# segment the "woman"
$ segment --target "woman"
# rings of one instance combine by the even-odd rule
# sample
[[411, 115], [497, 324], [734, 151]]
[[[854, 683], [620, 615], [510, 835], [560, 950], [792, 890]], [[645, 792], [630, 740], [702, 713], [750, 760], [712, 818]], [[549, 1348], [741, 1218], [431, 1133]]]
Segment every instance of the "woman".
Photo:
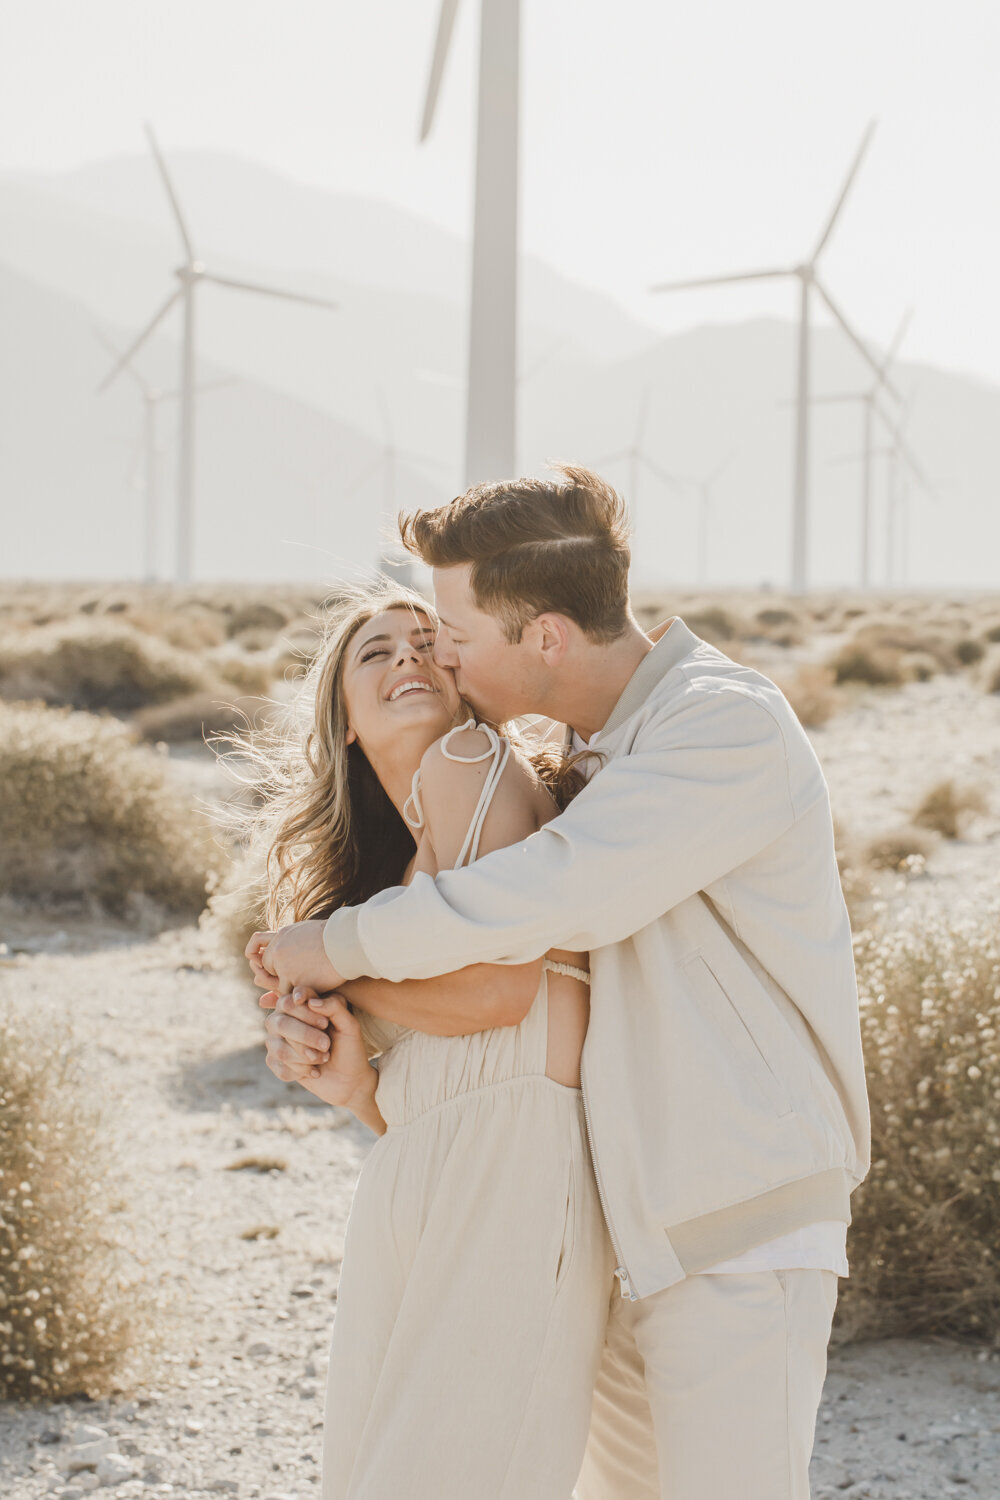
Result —
[[[330, 1020], [331, 1053], [305, 1085], [316, 1095], [348, 1106], [380, 1135], [362, 1171], [349, 1219], [328, 1378], [322, 1500], [569, 1500], [582, 1458], [614, 1264], [587, 1147], [578, 1065], [589, 1012], [585, 955], [554, 952], [530, 965], [469, 969], [461, 981], [528, 989], [534, 1000], [520, 1024], [457, 1037], [430, 1036], [377, 1021], [335, 997], [321, 1003]], [[528, 836], [557, 812], [562, 786], [551, 749], [527, 747], [473, 720], [450, 675], [432, 661], [435, 617], [418, 595], [390, 587], [344, 606], [334, 621], [301, 698], [313, 717], [300, 752], [288, 737], [271, 765], [258, 831], [268, 837], [269, 926], [321, 916], [423, 872], [431, 875]], [[269, 982], [257, 961], [255, 979]]]

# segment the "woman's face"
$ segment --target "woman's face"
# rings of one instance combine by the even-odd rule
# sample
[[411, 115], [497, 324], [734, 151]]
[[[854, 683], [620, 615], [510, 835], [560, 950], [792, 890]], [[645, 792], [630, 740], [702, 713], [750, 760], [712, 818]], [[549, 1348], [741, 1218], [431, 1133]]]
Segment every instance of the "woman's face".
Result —
[[414, 753], [418, 756], [455, 722], [461, 702], [451, 669], [438, 667], [432, 659], [435, 631], [427, 614], [400, 606], [378, 614], [356, 631], [345, 652], [342, 682], [348, 725], [347, 743], [358, 742], [370, 759], [400, 742], [401, 737], [414, 742]]

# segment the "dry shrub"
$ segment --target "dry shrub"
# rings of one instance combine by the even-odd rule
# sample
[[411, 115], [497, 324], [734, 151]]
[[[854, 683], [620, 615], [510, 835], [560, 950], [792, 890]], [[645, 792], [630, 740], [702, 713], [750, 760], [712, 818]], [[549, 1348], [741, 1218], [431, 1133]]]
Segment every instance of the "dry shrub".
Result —
[[137, 1277], [118, 1198], [121, 1176], [115, 1157], [109, 1105], [94, 1102], [107, 1096], [81, 1075], [72, 1039], [26, 1014], [0, 1006], [0, 1347], [0, 1398], [54, 1401], [81, 1394], [96, 1398], [125, 1387], [142, 1375], [142, 1364], [151, 1351], [156, 1315], [156, 1299]]
[[904, 680], [899, 653], [851, 642], [842, 648], [829, 663], [837, 685], [852, 682], [872, 686], [900, 686]]
[[245, 948], [254, 931], [266, 929], [266, 901], [267, 887], [263, 864], [248, 857], [233, 862], [223, 878], [212, 891], [199, 924], [207, 936], [215, 958], [224, 963], [236, 965], [244, 975], [249, 973], [244, 955]]
[[950, 778], [936, 784], [928, 790], [913, 815], [913, 821], [916, 826], [933, 830], [949, 839], [956, 839], [972, 817], [987, 810], [986, 798], [981, 788], [973, 786], [959, 786]]
[[862, 1028], [873, 1129], [872, 1171], [854, 1195], [850, 1241], [851, 1279], [841, 1283], [840, 1309], [855, 1332], [869, 1337], [938, 1335], [1000, 1340], [1000, 900], [995, 896], [985, 909], [966, 909], [929, 919], [926, 910], [904, 909], [885, 930], [863, 933], [856, 941]]
[[754, 616], [752, 625], [748, 628], [747, 633], [751, 639], [763, 639], [785, 648], [800, 645], [804, 641], [806, 632], [803, 619], [787, 607], [771, 606], [757, 611]]
[[266, 632], [272, 639], [276, 632], [284, 628], [288, 620], [288, 615], [281, 609], [263, 600], [256, 600], [235, 608], [226, 621], [226, 632], [231, 639], [246, 632]]
[[800, 666], [794, 678], [779, 684], [800, 722], [807, 727], [817, 727], [826, 723], [837, 710], [839, 699], [835, 684], [835, 674], [830, 667], [813, 663], [808, 663]]
[[988, 693], [1000, 693], [1000, 653], [991, 653], [984, 666], [983, 685]]
[[135, 746], [132, 732], [118, 721], [38, 704], [0, 705], [0, 863], [0, 893], [31, 901], [84, 901], [121, 916], [144, 899], [173, 914], [194, 917], [204, 908], [207, 884], [223, 868], [225, 859], [207, 820], [181, 799], [167, 782], [162, 758], [149, 749]]
[[246, 695], [260, 696], [266, 693], [275, 676], [275, 665], [269, 660], [248, 658], [232, 651], [218, 653], [208, 659], [219, 676]]
[[985, 654], [985, 647], [983, 642], [969, 635], [957, 641], [954, 648], [956, 657], [962, 666], [974, 666], [982, 660]]
[[199, 692], [166, 704], [143, 709], [135, 715], [133, 722], [142, 739], [149, 742], [177, 743], [204, 739], [206, 733], [226, 732], [256, 722], [259, 715], [268, 711], [267, 700], [256, 697], [241, 697], [232, 702], [221, 701], [217, 693]]
[[126, 711], [169, 700], [210, 686], [210, 677], [202, 661], [124, 624], [106, 619], [99, 621], [77, 620], [8, 635], [0, 642], [0, 695], [7, 699], [40, 700], [49, 704], [92, 710]]
[[178, 650], [197, 653], [219, 646], [225, 641], [226, 634], [221, 617], [213, 611], [196, 607], [188, 609], [179, 608], [160, 613], [133, 610], [128, 613], [128, 621], [133, 627], [162, 638]]
[[989, 625], [983, 631], [983, 640], [992, 644], [996, 644], [1000, 643], [1000, 621]]
[[936, 841], [931, 833], [912, 826], [905, 826], [877, 835], [864, 846], [863, 856], [866, 863], [873, 869], [889, 869], [911, 873], [921, 873], [924, 865], [934, 849]]
[[742, 632], [740, 623], [734, 615], [720, 606], [709, 604], [694, 607], [690, 612], [685, 611], [683, 615], [684, 623], [698, 636], [712, 644], [717, 645], [721, 642], [733, 642], [741, 636]]

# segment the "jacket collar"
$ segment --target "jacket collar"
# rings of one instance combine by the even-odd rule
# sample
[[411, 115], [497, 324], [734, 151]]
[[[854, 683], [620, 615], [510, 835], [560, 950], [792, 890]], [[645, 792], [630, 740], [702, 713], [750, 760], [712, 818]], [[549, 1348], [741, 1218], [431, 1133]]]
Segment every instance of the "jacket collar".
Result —
[[681, 660], [703, 642], [683, 622], [679, 617], [675, 617], [659, 637], [633, 673], [600, 733], [601, 737], [616, 729], [640, 708], [658, 682]]

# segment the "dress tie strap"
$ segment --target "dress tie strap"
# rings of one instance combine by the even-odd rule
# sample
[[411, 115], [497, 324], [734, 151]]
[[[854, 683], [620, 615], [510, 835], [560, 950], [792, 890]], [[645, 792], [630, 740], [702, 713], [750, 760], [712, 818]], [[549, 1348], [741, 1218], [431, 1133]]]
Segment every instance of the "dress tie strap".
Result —
[[588, 970], [569, 964], [544, 958], [542, 964], [542, 969], [554, 972], [578, 979], [589, 986], [591, 982], [591, 976]]
[[[510, 752], [510, 742], [503, 738], [489, 725], [469, 721], [451, 729], [440, 741], [440, 749], [445, 758], [460, 763], [476, 764], [492, 758], [493, 762], [483, 787], [467, 833], [454, 868], [473, 862], [477, 858], [480, 839], [485, 819]], [[490, 748], [478, 755], [466, 756], [455, 754], [448, 749], [448, 741], [453, 735], [471, 727], [487, 735]]]

